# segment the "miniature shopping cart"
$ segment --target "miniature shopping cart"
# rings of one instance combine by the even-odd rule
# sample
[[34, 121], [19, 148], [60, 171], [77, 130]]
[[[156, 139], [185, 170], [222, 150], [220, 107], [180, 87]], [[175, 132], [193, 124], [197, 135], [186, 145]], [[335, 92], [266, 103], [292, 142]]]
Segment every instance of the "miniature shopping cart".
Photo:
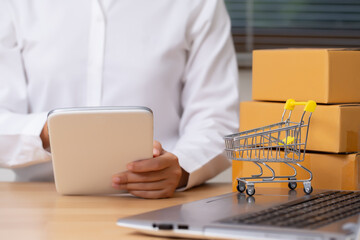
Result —
[[[309, 195], [313, 190], [311, 183], [312, 177], [312, 172], [300, 164], [304, 159], [311, 116], [316, 107], [315, 101], [301, 102], [297, 102], [290, 98], [285, 104], [284, 111], [282, 115], [281, 122], [274, 124], [230, 135], [224, 137], [227, 157], [232, 160], [247, 161], [253, 162], [259, 169], [261, 173], [247, 177], [237, 178], [237, 190], [240, 192], [245, 192], [251, 197], [255, 192], [254, 185], [258, 183], [268, 183], [273, 182], [280, 183], [284, 182], [288, 183], [289, 188], [293, 190], [297, 187], [297, 182], [302, 182], [304, 187], [304, 192]], [[293, 174], [285, 176], [277, 174], [273, 168], [266, 163], [275, 162], [289, 167]], [[296, 105], [305, 105], [304, 111], [299, 122], [294, 122], [290, 121], [291, 115]], [[297, 169], [305, 170], [309, 175], [309, 179], [297, 179]], [[272, 173], [267, 176], [264, 176], [263, 166], [264, 166]], [[283, 119], [288, 114], [286, 120]]]

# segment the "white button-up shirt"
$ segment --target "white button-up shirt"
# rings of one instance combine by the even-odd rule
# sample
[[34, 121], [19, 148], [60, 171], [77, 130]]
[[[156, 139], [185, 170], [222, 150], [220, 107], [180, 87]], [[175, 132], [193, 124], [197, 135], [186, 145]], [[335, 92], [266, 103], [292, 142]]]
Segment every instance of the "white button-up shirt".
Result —
[[190, 175], [188, 187], [202, 183], [227, 168], [230, 164], [223, 154], [223, 136], [236, 131], [238, 123], [237, 69], [233, 45], [230, 34], [230, 22], [223, 1], [213, 0], [63, 0], [59, 1], [41, 0], [0, 0], [0, 166], [14, 169], [19, 180], [36, 180], [47, 179], [52, 176], [51, 161], [51, 154], [43, 148], [39, 135], [44, 125], [48, 111], [61, 107], [100, 106], [121, 106], [142, 105], [151, 108], [154, 113], [154, 138], [162, 143], [163, 147], [177, 156], [181, 165]]

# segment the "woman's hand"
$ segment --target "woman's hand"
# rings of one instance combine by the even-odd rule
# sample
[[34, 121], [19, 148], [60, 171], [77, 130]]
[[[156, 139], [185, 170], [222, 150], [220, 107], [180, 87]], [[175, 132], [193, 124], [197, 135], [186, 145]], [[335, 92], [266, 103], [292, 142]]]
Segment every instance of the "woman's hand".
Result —
[[41, 141], [42, 139], [43, 147], [44, 149], [48, 149], [46, 148], [50, 147], [49, 137], [48, 130], [47, 121], [44, 125], [44, 126], [40, 135]]
[[165, 198], [173, 196], [176, 188], [186, 186], [188, 178], [188, 173], [181, 168], [178, 162], [178, 158], [173, 154], [164, 150], [159, 142], [154, 141], [153, 154], [154, 158], [150, 159], [140, 160], [132, 162], [127, 165], [127, 171], [116, 174], [112, 177], [112, 186], [117, 189], [126, 190], [133, 195], [144, 198]]

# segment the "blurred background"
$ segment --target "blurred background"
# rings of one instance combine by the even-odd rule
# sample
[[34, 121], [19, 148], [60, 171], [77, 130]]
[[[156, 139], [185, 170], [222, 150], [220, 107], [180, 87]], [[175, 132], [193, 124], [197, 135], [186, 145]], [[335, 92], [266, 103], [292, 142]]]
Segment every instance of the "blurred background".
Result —
[[284, 48], [292, 48], [296, 47], [309, 48], [320, 48], [356, 48], [360, 47], [360, 0], [253, 0], [225, 0], [226, 5], [232, 21], [232, 33], [236, 50], [238, 54], [239, 66], [246, 67], [251, 67], [251, 52], [255, 49]]
[[[256, 49], [287, 48], [360, 48], [360, 0], [225, 0], [226, 5], [232, 22], [232, 34], [236, 51], [239, 69], [239, 83], [240, 101], [247, 101], [251, 100], [251, 87], [252, 77], [251, 73], [252, 61], [252, 51]], [[231, 182], [231, 168], [210, 181], [219, 182]], [[11, 171], [4, 169], [0, 169], [0, 181], [13, 181], [14, 176]]]

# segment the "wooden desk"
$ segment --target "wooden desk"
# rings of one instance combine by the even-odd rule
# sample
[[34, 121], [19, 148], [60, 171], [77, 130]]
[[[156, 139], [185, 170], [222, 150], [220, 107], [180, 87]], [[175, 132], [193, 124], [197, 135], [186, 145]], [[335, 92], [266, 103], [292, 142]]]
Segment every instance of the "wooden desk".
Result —
[[53, 183], [10, 183], [0, 182], [0, 239], [4, 240], [21, 239], [25, 240], [36, 239], [59, 239], [63, 240], [74, 239], [78, 240], [83, 239], [89, 240], [94, 239], [100, 240], [115, 239], [161, 239], [155, 237], [142, 235], [132, 230], [119, 227], [115, 224], [118, 218], [128, 216], [205, 198], [231, 192], [231, 184], [227, 183], [216, 183], [208, 184], [183, 192], [177, 192], [173, 198], [166, 199], [150, 200], [142, 199], [129, 196], [61, 196], [55, 191], [55, 187]]

